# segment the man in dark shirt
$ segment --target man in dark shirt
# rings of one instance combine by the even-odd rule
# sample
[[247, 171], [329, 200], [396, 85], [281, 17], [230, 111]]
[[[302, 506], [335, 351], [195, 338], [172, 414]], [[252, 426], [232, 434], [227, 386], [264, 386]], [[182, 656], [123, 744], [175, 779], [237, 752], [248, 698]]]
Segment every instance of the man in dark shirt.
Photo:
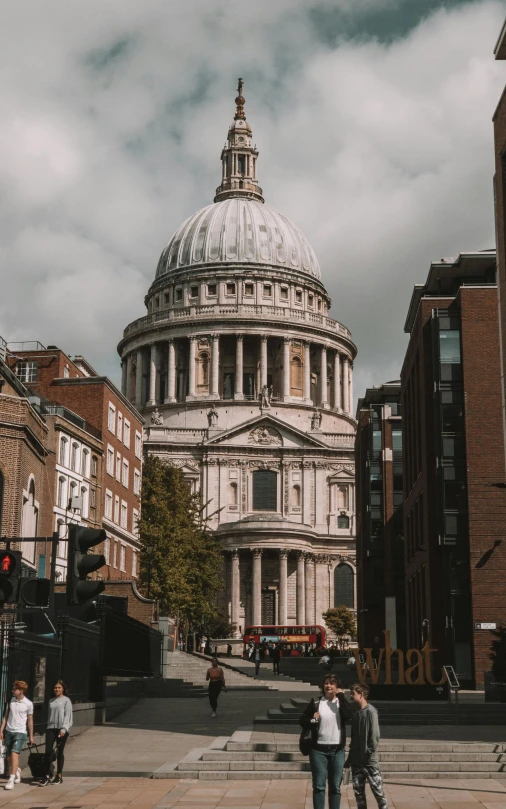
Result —
[[273, 664], [273, 673], [279, 675], [279, 671], [280, 657], [281, 656], [280, 649], [278, 643], [271, 649], [271, 657]]
[[378, 760], [378, 746], [380, 735], [377, 710], [366, 701], [370, 690], [367, 685], [356, 684], [351, 687], [350, 692], [356, 708], [352, 715], [352, 724], [349, 754], [344, 766], [346, 768], [351, 766], [353, 787], [358, 809], [367, 809], [365, 787], [368, 782], [378, 805], [379, 809], [387, 809], [387, 803], [383, 788], [382, 778]]

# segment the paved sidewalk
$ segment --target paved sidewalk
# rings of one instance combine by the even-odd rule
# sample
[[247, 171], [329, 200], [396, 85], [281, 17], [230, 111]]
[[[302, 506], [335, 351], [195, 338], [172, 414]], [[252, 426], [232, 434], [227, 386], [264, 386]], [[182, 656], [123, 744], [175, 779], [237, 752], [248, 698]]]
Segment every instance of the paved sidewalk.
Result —
[[[6, 806], [10, 809], [144, 809], [168, 809], [172, 807], [190, 809], [312, 809], [311, 783], [283, 781], [231, 782], [160, 781], [132, 778], [66, 778], [61, 786], [50, 786], [43, 789], [24, 782], [11, 791], [0, 790], [0, 807]], [[506, 809], [506, 786], [503, 781], [487, 780], [466, 781], [454, 780], [442, 782], [423, 781], [406, 784], [387, 784], [386, 791], [390, 809]], [[341, 809], [355, 809], [356, 805], [350, 786], [342, 788]], [[368, 806], [376, 806], [372, 795], [368, 791]]]

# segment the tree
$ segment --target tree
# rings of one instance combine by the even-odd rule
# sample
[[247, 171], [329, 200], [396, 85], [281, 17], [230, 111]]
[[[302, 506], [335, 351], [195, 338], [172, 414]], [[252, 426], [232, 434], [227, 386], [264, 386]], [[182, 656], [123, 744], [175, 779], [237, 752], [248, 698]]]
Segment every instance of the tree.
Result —
[[354, 612], [344, 606], [340, 606], [328, 609], [322, 616], [328, 628], [336, 634], [340, 648], [343, 649], [344, 643], [344, 639], [346, 635], [354, 637], [356, 633], [356, 625]]
[[192, 494], [181, 470], [166, 464], [154, 456], [149, 456], [144, 463], [141, 502], [141, 517], [139, 521], [139, 536], [141, 545], [140, 566], [141, 585], [146, 589], [149, 583], [149, 595], [159, 601], [162, 612], [176, 618], [178, 625], [183, 624], [187, 631], [206, 623], [217, 614], [216, 594], [222, 587], [222, 572], [223, 560], [220, 543], [202, 521], [198, 495]]
[[235, 636], [237, 629], [237, 625], [231, 622], [227, 615], [219, 611], [216, 616], [212, 617], [208, 622], [205, 628], [209, 634], [210, 637], [214, 639], [221, 639], [232, 638]]

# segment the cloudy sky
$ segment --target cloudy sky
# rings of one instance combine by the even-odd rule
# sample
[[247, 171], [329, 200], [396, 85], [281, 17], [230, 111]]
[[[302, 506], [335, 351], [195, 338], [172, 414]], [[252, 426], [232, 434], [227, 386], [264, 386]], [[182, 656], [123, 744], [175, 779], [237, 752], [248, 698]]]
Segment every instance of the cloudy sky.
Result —
[[231, 0], [87, 0], [86, 4], [52, 0], [19, 0], [4, 11], [0, 37], [0, 237], [0, 335], [9, 340], [39, 340], [88, 357], [98, 371], [120, 381], [116, 345], [126, 324], [144, 313], [143, 297], [153, 278], [159, 254], [181, 220], [211, 201], [220, 177], [220, 153], [233, 112], [237, 75], [244, 78], [247, 116], [260, 152], [259, 179], [268, 203], [298, 223], [316, 250], [333, 303], [331, 314], [350, 328], [359, 350], [355, 375], [355, 392], [398, 376], [406, 342], [403, 326], [413, 284], [425, 280], [430, 261], [466, 250], [494, 247], [492, 115], [506, 81], [506, 65], [493, 59], [493, 49], [505, 15], [506, 7], [495, 0], [258, 0], [248, 3]]

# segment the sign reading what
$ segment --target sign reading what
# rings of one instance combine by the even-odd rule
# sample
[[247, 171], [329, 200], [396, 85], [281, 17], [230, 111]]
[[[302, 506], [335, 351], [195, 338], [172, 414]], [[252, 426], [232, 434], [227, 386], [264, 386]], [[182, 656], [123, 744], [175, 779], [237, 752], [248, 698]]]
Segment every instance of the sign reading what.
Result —
[[385, 685], [392, 685], [392, 656], [396, 656], [398, 667], [398, 676], [397, 685], [432, 685], [439, 686], [444, 684], [447, 680], [446, 672], [441, 668], [442, 678], [437, 682], [432, 677], [432, 666], [431, 655], [439, 650], [431, 649], [428, 640], [421, 650], [417, 649], [411, 649], [405, 652], [396, 648], [392, 649], [390, 645], [390, 630], [384, 630], [385, 642], [385, 647], [379, 650], [376, 668], [372, 654], [372, 648], [367, 648], [363, 650], [365, 657], [365, 666], [361, 661], [361, 654], [358, 648], [352, 650], [355, 657], [358, 679], [361, 684], [365, 684], [369, 675], [371, 684], [377, 684], [379, 676], [383, 663], [385, 668]]

